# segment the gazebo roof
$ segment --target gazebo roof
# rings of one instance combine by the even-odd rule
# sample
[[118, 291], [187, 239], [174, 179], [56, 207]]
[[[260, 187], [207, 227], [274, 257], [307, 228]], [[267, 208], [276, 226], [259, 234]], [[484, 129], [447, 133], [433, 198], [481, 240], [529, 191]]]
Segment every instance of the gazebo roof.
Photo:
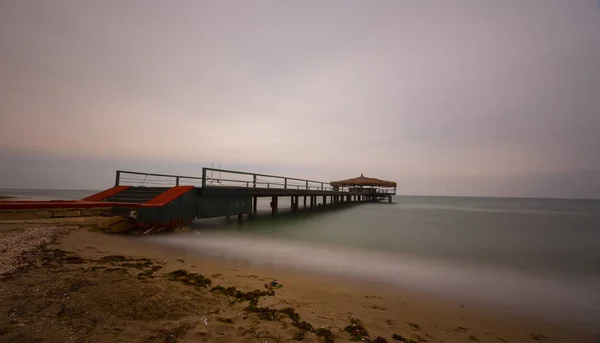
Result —
[[365, 186], [388, 187], [395, 187], [397, 186], [396, 182], [388, 181], [369, 177], [365, 177], [361, 172], [361, 176], [359, 177], [343, 180], [329, 182], [333, 186], [337, 186], [341, 187], [346, 186]]

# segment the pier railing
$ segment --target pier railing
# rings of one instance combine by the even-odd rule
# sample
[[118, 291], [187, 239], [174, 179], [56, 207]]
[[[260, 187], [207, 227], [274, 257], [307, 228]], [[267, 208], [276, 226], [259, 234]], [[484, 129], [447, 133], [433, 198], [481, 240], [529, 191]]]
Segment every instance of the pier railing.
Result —
[[202, 180], [205, 180], [201, 187], [223, 187], [232, 186], [241, 187], [264, 188], [294, 189], [301, 190], [318, 190], [329, 191], [336, 190], [327, 182], [319, 181], [274, 175], [244, 172], [229, 170], [210, 168], [203, 168], [203, 173]]
[[[202, 168], [202, 177], [149, 173], [120, 170], [116, 170], [115, 186], [124, 185], [148, 187], [162, 187], [185, 186], [208, 187], [233, 187], [256, 188], [269, 188], [299, 190], [315, 190], [328, 191], [349, 192], [349, 187], [333, 187], [327, 182], [273, 175], [211, 168]], [[377, 193], [381, 194], [394, 193], [394, 189], [388, 189], [382, 188], [375, 190], [371, 188], [365, 188], [365, 193]]]

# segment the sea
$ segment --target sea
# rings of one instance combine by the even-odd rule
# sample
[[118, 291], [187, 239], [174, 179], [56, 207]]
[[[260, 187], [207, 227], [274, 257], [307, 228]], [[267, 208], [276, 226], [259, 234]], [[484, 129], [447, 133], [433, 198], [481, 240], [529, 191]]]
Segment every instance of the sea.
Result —
[[[279, 203], [284, 209], [278, 218], [269, 217], [269, 199], [259, 199], [259, 218], [238, 223], [219, 219], [195, 221], [192, 226], [193, 232], [184, 234], [155, 235], [145, 239], [153, 243], [184, 249], [187, 253], [245, 262], [253, 265], [327, 274], [378, 283], [442, 297], [522, 315], [532, 316], [589, 329], [600, 330], [600, 200], [411, 196], [395, 196], [392, 203], [369, 203], [326, 210], [300, 212], [292, 215], [285, 212], [285, 206], [290, 207], [290, 199], [282, 198]], [[53, 190], [0, 190], [0, 194], [42, 199], [80, 199], [95, 191]]]

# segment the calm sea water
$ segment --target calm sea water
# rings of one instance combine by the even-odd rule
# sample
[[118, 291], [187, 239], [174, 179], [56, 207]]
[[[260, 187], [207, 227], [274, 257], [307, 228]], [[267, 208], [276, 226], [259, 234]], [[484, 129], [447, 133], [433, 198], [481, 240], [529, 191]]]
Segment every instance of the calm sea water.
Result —
[[[261, 199], [258, 208], [266, 213], [259, 219], [237, 224], [226, 224], [221, 220], [194, 221], [194, 233], [153, 236], [144, 239], [153, 244], [175, 246], [189, 253], [243, 261], [257, 265], [319, 272], [390, 284], [514, 312], [582, 326], [600, 329], [600, 200], [439, 197], [397, 196], [392, 204], [365, 204], [321, 212], [300, 213], [273, 219], [268, 216], [269, 199]], [[85, 197], [95, 191], [0, 191], [0, 194], [44, 198], [75, 199]], [[281, 198], [280, 205], [289, 207], [289, 198]]]
[[99, 192], [99, 190], [58, 190], [46, 189], [42, 190], [34, 189], [0, 189], [0, 196], [11, 196], [19, 198], [27, 199], [40, 200], [76, 200], [84, 198], [95, 193]]
[[[505, 198], [429, 197], [397, 196], [392, 204], [364, 204], [342, 209], [316, 213], [285, 216], [274, 220], [266, 214], [262, 219], [236, 224], [224, 225], [217, 221], [195, 222], [196, 233], [149, 238], [154, 242], [178, 247], [192, 254], [199, 254], [248, 262], [257, 265], [320, 272], [385, 283], [497, 309], [600, 330], [600, 200], [528, 199]], [[268, 198], [259, 203], [261, 209], [268, 210]], [[279, 204], [290, 204], [285, 198]]]

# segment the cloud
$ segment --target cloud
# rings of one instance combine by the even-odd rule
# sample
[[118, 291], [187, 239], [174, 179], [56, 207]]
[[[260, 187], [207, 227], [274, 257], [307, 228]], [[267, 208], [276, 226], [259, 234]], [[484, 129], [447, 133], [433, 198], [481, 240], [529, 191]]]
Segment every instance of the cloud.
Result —
[[[559, 2], [490, 1], [416, 2], [379, 1], [375, 4], [351, 1], [285, 3], [269, 1], [235, 5], [219, 1], [165, 3], [132, 1], [87, 2], [45, 1], [3, 3], [0, 13], [0, 44], [2, 48], [0, 150], [11, 156], [16, 171], [28, 164], [12, 155], [35, 156], [51, 164], [52, 157], [84, 161], [131, 161], [130, 167], [185, 170], [200, 161], [302, 174], [297, 176], [330, 179], [350, 177], [360, 173], [415, 183], [414, 192], [476, 194], [523, 193], [521, 186], [497, 185], [497, 180], [520, 180], [529, 175], [557, 174], [600, 169], [600, 158], [596, 148], [600, 134], [600, 98], [595, 94], [600, 85], [600, 13], [590, 1]], [[45, 187], [66, 183], [73, 175], [66, 171], [47, 183]], [[559, 191], [567, 197], [585, 193], [577, 186]], [[4, 177], [24, 185], [22, 175], [9, 172]], [[85, 172], [89, 183], [105, 178]]]

